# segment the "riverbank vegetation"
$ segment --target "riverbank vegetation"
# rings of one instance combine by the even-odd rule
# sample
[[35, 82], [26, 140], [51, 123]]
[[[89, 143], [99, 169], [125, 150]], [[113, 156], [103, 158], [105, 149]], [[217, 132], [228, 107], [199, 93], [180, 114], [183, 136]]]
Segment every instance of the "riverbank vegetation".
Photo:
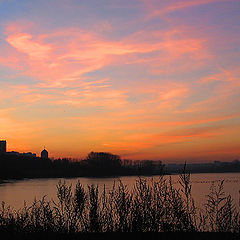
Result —
[[64, 182], [59, 182], [57, 186], [57, 201], [47, 201], [45, 196], [40, 200], [35, 200], [31, 206], [25, 206], [21, 209], [16, 211], [12, 209], [3, 202], [0, 209], [0, 228], [1, 232], [30, 233], [60, 233], [62, 234], [116, 232], [226, 232], [239, 234], [240, 229], [239, 206], [234, 205], [232, 197], [224, 194], [223, 187], [224, 183], [222, 182], [217, 185], [212, 185], [209, 193], [206, 197], [206, 203], [202, 209], [197, 208], [191, 193], [190, 174], [183, 172], [179, 177], [180, 188], [175, 188], [170, 178], [168, 179], [161, 175], [157, 181], [152, 180], [150, 182], [143, 178], [138, 178], [134, 186], [131, 190], [120, 181], [115, 183], [109, 192], [105, 188], [100, 192], [98, 186], [83, 186], [79, 181], [74, 188]]

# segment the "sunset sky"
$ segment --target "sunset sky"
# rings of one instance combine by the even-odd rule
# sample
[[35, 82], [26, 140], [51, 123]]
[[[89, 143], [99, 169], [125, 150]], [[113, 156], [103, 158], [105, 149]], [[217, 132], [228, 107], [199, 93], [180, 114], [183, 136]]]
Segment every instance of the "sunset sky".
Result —
[[240, 0], [234, 0], [30, 0], [0, 0], [0, 139], [6, 139], [8, 143], [8, 151], [35, 152], [38, 156], [45, 145], [51, 157], [64, 157], [83, 158], [91, 151], [103, 151], [119, 154], [122, 158], [135, 159], [159, 159], [165, 162], [201, 162], [217, 160], [233, 160], [240, 157]]

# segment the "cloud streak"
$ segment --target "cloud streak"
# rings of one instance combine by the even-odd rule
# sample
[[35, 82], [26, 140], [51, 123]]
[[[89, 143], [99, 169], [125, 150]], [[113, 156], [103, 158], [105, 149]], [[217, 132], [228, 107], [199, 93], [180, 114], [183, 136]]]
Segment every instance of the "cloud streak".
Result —
[[157, 6], [159, 2], [150, 0], [151, 1], [144, 1], [145, 3], [151, 11], [150, 12], [147, 17], [148, 20], [152, 18], [158, 17], [167, 14], [177, 11], [182, 10], [189, 8], [196, 7], [203, 5], [211, 4], [215, 3], [226, 2], [223, 0], [197, 0], [193, 1], [189, 0], [178, 1], [174, 3], [170, 4], [166, 4], [165, 6], [160, 5], [159, 8], [156, 8], [156, 4]]
[[[206, 148], [210, 152], [211, 146], [222, 151], [228, 138], [229, 156], [239, 156], [233, 143], [238, 138], [240, 77], [238, 39], [240, 35], [236, 23], [240, 21], [234, 0], [227, 3], [223, 0], [145, 1], [107, 3], [103, 1], [101, 7], [95, 8], [97, 1], [80, 3], [77, 1], [55, 4], [55, 11], [48, 9], [38, 0], [32, 3], [33, 8], [26, 10], [28, 3], [22, 0], [21, 8], [13, 8], [13, 13], [7, 16], [5, 12], [9, 11], [15, 2], [14, 0], [1, 5], [0, 14], [1, 18], [0, 49], [0, 112], [2, 137], [9, 139], [17, 146], [17, 140], [25, 132], [27, 136], [19, 149], [27, 149], [31, 147], [36, 151], [40, 151], [41, 144], [48, 139], [49, 147], [56, 156], [72, 153], [72, 157], [81, 156], [92, 150], [104, 150], [126, 156], [143, 159], [152, 157], [156, 159], [163, 157], [169, 159], [177, 156], [196, 157], [198, 153]], [[14, 128], [19, 128], [15, 137], [13, 132]]]

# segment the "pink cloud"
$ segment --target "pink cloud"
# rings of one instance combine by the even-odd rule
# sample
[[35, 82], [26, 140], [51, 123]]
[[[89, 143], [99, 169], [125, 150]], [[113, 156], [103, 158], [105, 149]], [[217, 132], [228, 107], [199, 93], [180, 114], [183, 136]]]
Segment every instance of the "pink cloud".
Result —
[[[7, 49], [10, 53], [10, 57], [18, 60], [16, 65], [10, 66], [17, 69], [22, 64], [21, 74], [33, 77], [37, 80], [34, 93], [22, 96], [22, 100], [31, 102], [48, 100], [52, 104], [66, 104], [78, 107], [81, 106], [93, 106], [120, 107], [126, 105], [127, 101], [127, 97], [131, 90], [130, 88], [123, 90], [113, 89], [112, 83], [113, 79], [87, 81], [85, 74], [115, 63], [124, 64], [137, 56], [139, 61], [142, 59], [149, 71], [159, 69], [166, 69], [166, 65], [170, 65], [182, 58], [194, 58], [198, 59], [207, 57], [208, 55], [204, 49], [204, 40], [190, 37], [184, 35], [184, 29], [164, 31], [138, 32], [127, 37], [119, 41], [111, 41], [98, 34], [88, 31], [84, 31], [80, 29], [64, 29], [45, 34], [32, 34], [24, 32], [17, 32], [17, 28], [21, 30], [21, 26], [18, 28], [12, 24], [6, 31], [7, 36], [6, 41], [12, 46]], [[162, 86], [142, 87], [144, 93], [154, 93], [145, 103], [154, 104], [158, 110], [163, 110], [176, 109], [181, 103], [184, 98], [188, 97], [191, 91], [189, 86], [175, 83]], [[66, 90], [61, 97], [53, 92], [51, 98], [47, 92], [39, 92], [39, 88], [51, 89], [60, 89], [58, 93], [62, 94], [61, 89], [71, 87], [75, 90]], [[150, 54], [149, 62], [144, 62], [144, 53]], [[141, 87], [134, 88], [137, 94], [141, 93]], [[151, 56], [152, 52], [156, 54]]]
[[223, 2], [226, 0], [193, 0], [195, 1], [189, 0], [185, 0], [177, 1], [173, 3], [163, 5], [162, 2], [159, 7], [159, 2], [155, 0], [145, 0], [143, 1], [149, 12], [146, 19], [148, 20], [152, 18], [162, 16], [169, 13], [180, 10], [192, 7], [209, 4], [217, 2]]
[[[23, 28], [21, 26], [17, 27], [12, 24], [5, 33], [7, 34], [6, 41], [11, 45], [12, 49], [7, 49], [9, 56], [18, 60], [16, 65], [11, 67], [19, 68], [19, 64], [23, 66], [25, 70], [22, 73], [36, 78], [43, 81], [53, 84], [54, 82], [63, 83], [67, 81], [76, 81], [81, 80], [84, 74], [97, 70], [115, 61], [119, 62], [121, 56], [127, 56], [121, 64], [135, 62], [131, 60], [137, 54], [151, 53], [156, 52], [158, 57], [152, 57], [148, 60], [155, 69], [161, 64], [165, 65], [174, 61], [186, 55], [199, 59], [201, 56], [206, 57], [207, 55], [204, 50], [204, 40], [190, 37], [185, 37], [182, 31], [175, 31], [171, 30], [166, 32], [162, 31], [144, 32], [139, 32], [119, 41], [111, 41], [102, 37], [101, 35], [88, 31], [84, 31], [80, 29], [65, 29], [46, 34], [31, 34], [26, 32], [16, 31]], [[146, 61], [140, 56], [138, 56], [138, 61]]]
[[41, 44], [37, 42], [32, 40], [32, 35], [24, 33], [19, 33], [21, 34], [11, 35], [6, 38], [6, 40], [11, 46], [15, 48], [20, 52], [22, 52], [28, 55], [32, 58], [39, 59], [47, 58], [48, 57], [51, 50], [51, 49], [50, 45], [46, 44]]
[[160, 80], [158, 84], [149, 82], [142, 83], [141, 85], [135, 87], [135, 92], [140, 95], [142, 95], [146, 96], [141, 99], [143, 100], [139, 100], [139, 103], [146, 105], [150, 108], [154, 108], [161, 112], [164, 111], [170, 111], [177, 110], [177, 107], [182, 104], [184, 100], [191, 96], [191, 95], [193, 91], [190, 85], [189, 84], [175, 81], [169, 81], [165, 80], [164, 83]]
[[170, 89], [170, 90], [166, 92], [160, 93], [160, 99], [164, 100], [168, 100], [173, 98], [186, 97], [189, 92], [189, 89], [187, 88], [177, 88], [175, 89]]
[[219, 68], [219, 72], [215, 74], [209, 75], [204, 77], [199, 80], [200, 83], [204, 83], [217, 82], [217, 81], [222, 82], [230, 82], [238, 84], [240, 84], [240, 68], [229, 69]]
[[65, 104], [74, 106], [78, 107], [85, 106], [100, 107], [113, 108], [125, 106], [128, 102], [127, 101], [127, 96], [125, 92], [121, 90], [108, 89], [104, 91], [103, 87], [100, 92], [98, 89], [84, 90], [71, 90], [64, 92], [65, 97], [56, 100], [51, 103], [53, 103], [59, 105]]

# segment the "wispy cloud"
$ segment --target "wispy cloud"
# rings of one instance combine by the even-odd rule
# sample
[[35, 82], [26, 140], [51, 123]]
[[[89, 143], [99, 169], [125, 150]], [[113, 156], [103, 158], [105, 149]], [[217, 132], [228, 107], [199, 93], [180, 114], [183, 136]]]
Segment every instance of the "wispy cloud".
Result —
[[[236, 1], [212, 0], [179, 0], [163, 1], [151, 0], [115, 2], [102, 1], [102, 5], [96, 8], [95, 0], [83, 2], [51, 1], [56, 10], [47, 9], [42, 2], [37, 0], [32, 3], [32, 8], [25, 8], [30, 5], [24, 0], [20, 8], [13, 7], [14, 1], [5, 1], [0, 10], [1, 20], [0, 47], [0, 107], [1, 131], [4, 137], [17, 144], [17, 140], [25, 133], [24, 144], [18, 149], [31, 147], [37, 150], [46, 139], [57, 157], [73, 151], [72, 156], [84, 155], [91, 150], [104, 150], [139, 158], [164, 156], [168, 157], [197, 155], [203, 149], [211, 150], [211, 146], [221, 150], [228, 139], [235, 143], [238, 136], [240, 76], [238, 39], [239, 35]], [[226, 147], [231, 153], [236, 152], [229, 141]], [[9, 9], [13, 9], [12, 13], [6, 14]], [[12, 132], [16, 127], [17, 133]]]
[[40, 59], [47, 58], [50, 54], [51, 49], [50, 45], [38, 43], [38, 42], [32, 40], [32, 36], [30, 34], [22, 33], [14, 35], [12, 35], [8, 36], [6, 40], [11, 46], [15, 48], [20, 52], [22, 52], [26, 54], [33, 59]]
[[147, 19], [150, 19], [156, 17], [162, 16], [169, 13], [181, 10], [188, 8], [195, 7], [208, 4], [223, 2], [225, 2], [225, 0], [194, 0], [196, 1], [188, 0], [176, 1], [176, 2], [164, 5], [161, 3], [155, 0], [149, 0], [151, 1], [145, 0], [144, 1], [145, 5], [148, 7], [149, 13], [147, 17]]
[[[147, 33], [145, 32], [136, 33], [129, 37], [120, 41], [110, 41], [90, 31], [84, 31], [80, 29], [64, 29], [60, 31], [47, 34], [42, 34], [34, 36], [29, 33], [23, 32], [7, 32], [6, 41], [17, 51], [15, 52], [8, 50], [11, 58], [19, 58], [18, 64], [26, 66], [26, 70], [24, 73], [44, 81], [50, 82], [59, 81], [57, 82], [74, 81], [80, 79], [85, 74], [99, 69], [110, 64], [117, 59], [113, 57], [126, 55], [130, 59], [138, 54], [145, 54], [150, 54], [154, 53], [158, 55], [158, 59], [154, 56], [148, 60], [152, 59], [160, 65], [163, 62], [172, 62], [185, 55], [189, 54], [195, 58], [198, 58], [204, 54], [202, 40], [191, 38], [187, 38], [178, 31], [163, 32], [156, 31]], [[181, 37], [176, 39], [176, 34]], [[138, 62], [142, 57], [139, 55]], [[21, 53], [25, 55], [18, 55]]]

